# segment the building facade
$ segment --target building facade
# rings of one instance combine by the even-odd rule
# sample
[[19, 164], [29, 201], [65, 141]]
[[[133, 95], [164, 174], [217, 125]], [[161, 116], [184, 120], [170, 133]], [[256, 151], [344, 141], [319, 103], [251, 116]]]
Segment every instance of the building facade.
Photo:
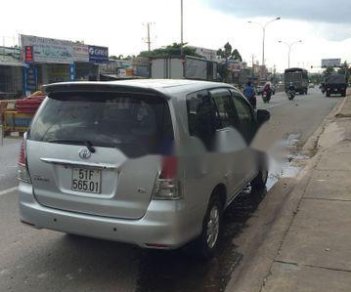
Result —
[[80, 80], [98, 80], [99, 72], [99, 65], [108, 62], [108, 48], [106, 47], [87, 45], [82, 43], [27, 35], [20, 35], [20, 41], [22, 52], [22, 59], [25, 65], [23, 84], [23, 91], [27, 94], [39, 89], [41, 85], [56, 82]]

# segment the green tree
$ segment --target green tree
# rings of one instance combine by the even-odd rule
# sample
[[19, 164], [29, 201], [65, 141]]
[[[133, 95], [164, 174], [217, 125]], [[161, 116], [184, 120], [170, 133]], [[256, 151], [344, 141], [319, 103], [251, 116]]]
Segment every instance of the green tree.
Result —
[[232, 47], [230, 43], [228, 41], [224, 46], [224, 56], [227, 60], [232, 54]]
[[[155, 58], [162, 57], [180, 57], [181, 55], [181, 44], [179, 43], [174, 43], [172, 44], [162, 48], [155, 49], [151, 51], [143, 51], [137, 56], [144, 57], [151, 57]], [[183, 55], [189, 56], [193, 56], [201, 58], [201, 56], [196, 53], [196, 49], [187, 46], [187, 42], [183, 45]]]
[[351, 75], [351, 66], [350, 68], [347, 62], [348, 61], [344, 61], [344, 62], [338, 70], [337, 72], [340, 74], [344, 74], [346, 78], [346, 80], [350, 80], [349, 79]]
[[325, 77], [327, 77], [333, 73], [335, 73], [335, 71], [334, 67], [328, 67], [324, 70], [323, 75]]
[[237, 49], [235, 49], [233, 50], [232, 46], [228, 41], [224, 46], [223, 48], [219, 48], [217, 51], [217, 56], [223, 59], [225, 59], [225, 63], [223, 66], [219, 66], [218, 69], [218, 71], [224, 81], [228, 82], [228, 75], [229, 73], [227, 67], [228, 60], [236, 60], [240, 62], [242, 62], [242, 58], [241, 55]]
[[234, 49], [231, 55], [231, 57], [232, 59], [237, 60], [241, 62], [242, 62], [242, 58], [241, 55], [237, 49]]
[[218, 57], [228, 60], [229, 59], [237, 60], [241, 62], [242, 62], [242, 57], [238, 50], [236, 49], [233, 50], [233, 49], [230, 43], [228, 41], [224, 46], [223, 48], [219, 48], [216, 53]]

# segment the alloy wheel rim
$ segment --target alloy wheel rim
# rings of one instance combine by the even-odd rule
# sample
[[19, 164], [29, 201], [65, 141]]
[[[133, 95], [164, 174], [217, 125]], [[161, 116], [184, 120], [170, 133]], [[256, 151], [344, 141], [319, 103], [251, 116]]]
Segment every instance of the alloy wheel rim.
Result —
[[219, 232], [219, 211], [218, 206], [213, 206], [210, 212], [209, 217], [207, 224], [207, 244], [209, 248], [213, 248], [215, 245], [217, 241]]

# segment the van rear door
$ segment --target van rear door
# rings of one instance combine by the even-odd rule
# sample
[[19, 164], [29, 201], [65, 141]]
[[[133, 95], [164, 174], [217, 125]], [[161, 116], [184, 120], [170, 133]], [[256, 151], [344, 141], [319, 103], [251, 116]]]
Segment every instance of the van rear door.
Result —
[[69, 92], [51, 92], [34, 119], [27, 141], [27, 156], [29, 171], [33, 183], [34, 195], [40, 204], [57, 209], [102, 216], [131, 219], [141, 218], [145, 213], [151, 200], [155, 181], [160, 169], [162, 155], [171, 155], [174, 138], [168, 99], [156, 94], [118, 92], [107, 92], [96, 90], [94, 92], [74, 90]]

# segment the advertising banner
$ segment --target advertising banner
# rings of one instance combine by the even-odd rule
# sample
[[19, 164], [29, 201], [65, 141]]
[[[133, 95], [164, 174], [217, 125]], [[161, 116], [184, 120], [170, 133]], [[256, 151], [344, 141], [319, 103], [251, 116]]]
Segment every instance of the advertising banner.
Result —
[[24, 73], [24, 84], [23, 82], [24, 87], [23, 89], [26, 95], [36, 90], [37, 88], [37, 68], [35, 67], [36, 66], [32, 64], [25, 68]]
[[25, 46], [25, 62], [28, 63], [32, 63], [34, 61], [33, 56], [33, 47], [31, 46]]
[[75, 62], [89, 62], [89, 49], [88, 45], [80, 44], [73, 44], [73, 58]]
[[89, 62], [99, 63], [103, 63], [108, 62], [108, 49], [107, 47], [89, 46]]
[[108, 47], [91, 46], [70, 41], [26, 35], [20, 35], [21, 45], [25, 50], [25, 61], [29, 63], [33, 62], [38, 63], [68, 64], [72, 64], [75, 62], [82, 62], [103, 63], [108, 62]]
[[340, 67], [341, 63], [341, 59], [336, 58], [334, 59], [322, 59], [322, 64], [322, 68], [331, 67]]
[[73, 50], [72, 45], [73, 43], [69, 41], [53, 39], [33, 36], [21, 35], [21, 43], [22, 47], [33, 47], [33, 58], [36, 63], [54, 63], [69, 64], [73, 63]]

